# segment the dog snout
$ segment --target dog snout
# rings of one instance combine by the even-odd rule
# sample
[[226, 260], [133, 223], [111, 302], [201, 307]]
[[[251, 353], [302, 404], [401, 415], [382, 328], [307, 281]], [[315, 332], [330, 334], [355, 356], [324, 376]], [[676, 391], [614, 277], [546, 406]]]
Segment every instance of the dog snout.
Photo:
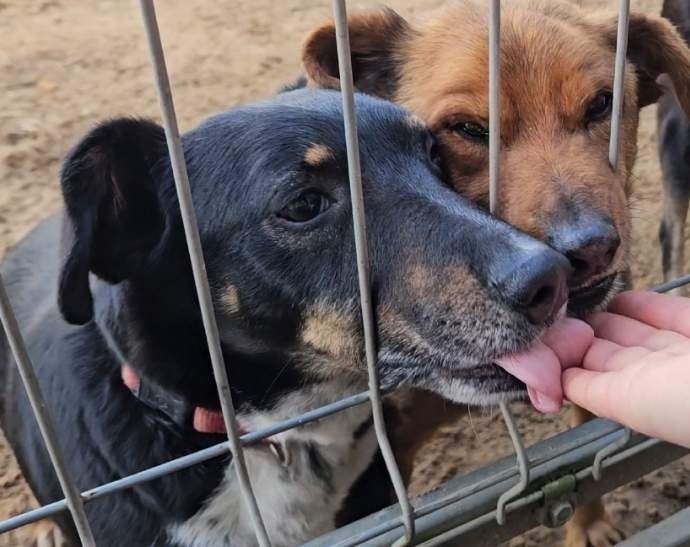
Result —
[[502, 267], [495, 272], [496, 277], [493, 284], [497, 289], [500, 297], [509, 307], [522, 314], [533, 324], [542, 324], [553, 318], [566, 302], [568, 293], [567, 285], [570, 268], [566, 259], [548, 247], [539, 245], [526, 257], [510, 257], [513, 259], [502, 262]]
[[561, 226], [555, 232], [549, 241], [554, 248], [567, 257], [571, 266], [571, 274], [569, 280], [569, 285], [574, 288], [586, 285], [587, 281], [607, 271], [613, 261], [621, 242], [620, 237], [612, 221], [606, 218], [589, 216], [576, 225]]

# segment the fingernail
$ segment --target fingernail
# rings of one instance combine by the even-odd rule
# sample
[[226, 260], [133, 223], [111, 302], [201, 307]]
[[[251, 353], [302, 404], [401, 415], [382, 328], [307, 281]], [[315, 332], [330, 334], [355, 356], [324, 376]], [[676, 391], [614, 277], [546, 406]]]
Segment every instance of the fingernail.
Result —
[[553, 399], [541, 392], [528, 388], [529, 393], [532, 404], [538, 410], [543, 413], [557, 413], [560, 409], [562, 405], [562, 402]]

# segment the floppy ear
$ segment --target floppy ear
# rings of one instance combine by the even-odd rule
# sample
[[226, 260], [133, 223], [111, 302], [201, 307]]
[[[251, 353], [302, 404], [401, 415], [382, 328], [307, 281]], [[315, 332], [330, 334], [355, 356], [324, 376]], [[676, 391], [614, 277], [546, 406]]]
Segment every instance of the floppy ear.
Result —
[[[353, 76], [355, 87], [360, 91], [385, 98], [391, 99], [397, 85], [399, 60], [398, 55], [398, 48], [413, 32], [408, 23], [392, 9], [384, 8], [377, 11], [362, 12], [348, 17], [348, 24], [352, 57]], [[323, 25], [309, 34], [304, 42], [302, 56], [303, 65], [309, 84], [318, 87], [340, 89], [335, 29], [335, 24], [331, 21]]]
[[[628, 57], [638, 70], [638, 106], [642, 107], [656, 102], [671, 82], [681, 108], [690, 116], [690, 50], [680, 34], [668, 20], [659, 16], [631, 13], [629, 22]], [[614, 48], [616, 43], [617, 21], [612, 20], [607, 23], [606, 36]]]
[[121, 119], [104, 123], [93, 130], [68, 154], [61, 171], [61, 185], [66, 209], [63, 222], [62, 241], [63, 262], [58, 285], [58, 305], [63, 316], [69, 323], [84, 324], [93, 317], [93, 301], [89, 286], [89, 271], [110, 283], [117, 283], [127, 278], [143, 266], [147, 258], [160, 241], [165, 227], [165, 217], [158, 198], [158, 185], [152, 170], [155, 163], [164, 157], [167, 149], [162, 128], [152, 122], [130, 119]]

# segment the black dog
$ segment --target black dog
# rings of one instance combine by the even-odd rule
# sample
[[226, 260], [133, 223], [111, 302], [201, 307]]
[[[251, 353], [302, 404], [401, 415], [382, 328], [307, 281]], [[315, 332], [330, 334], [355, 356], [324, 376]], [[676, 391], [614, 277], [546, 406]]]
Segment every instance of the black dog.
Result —
[[[125, 119], [104, 123], [87, 135], [66, 158], [61, 177], [65, 205], [61, 258], [59, 218], [46, 220], [11, 253], [2, 269], [73, 475], [84, 490], [224, 440], [217, 400], [162, 129], [151, 122]], [[366, 389], [366, 383], [340, 94], [334, 92], [301, 90], [283, 94], [271, 102], [239, 108], [212, 118], [183, 138], [206, 263], [241, 428], [248, 431]], [[565, 303], [567, 264], [562, 256], [473, 207], [441, 182], [436, 144], [429, 132], [403, 109], [376, 98], [356, 97], [382, 384], [425, 386], [464, 402], [492, 403], [524, 393], [524, 386], [491, 363], [498, 356], [527, 347]], [[247, 448], [247, 464], [273, 545], [295, 545], [389, 503], [387, 475], [379, 469], [369, 406], [362, 405]], [[99, 545], [254, 545], [252, 529], [228, 458], [221, 458], [87, 504], [87, 511]], [[62, 497], [3, 339], [0, 372], [5, 389], [1, 422], [38, 500], [45, 503]], [[58, 522], [72, 541], [76, 541], [67, 515]]]
[[[669, 280], [685, 274], [684, 248], [685, 244], [685, 228], [690, 196], [690, 123], [671, 88], [659, 99], [658, 110], [658, 136], [659, 156], [663, 172], [664, 186], [664, 211], [659, 233], [662, 251], [662, 265], [665, 279]], [[666, 17], [676, 26], [686, 42], [690, 45], [690, 4], [685, 0], [665, 0], [662, 10], [662, 16]]]

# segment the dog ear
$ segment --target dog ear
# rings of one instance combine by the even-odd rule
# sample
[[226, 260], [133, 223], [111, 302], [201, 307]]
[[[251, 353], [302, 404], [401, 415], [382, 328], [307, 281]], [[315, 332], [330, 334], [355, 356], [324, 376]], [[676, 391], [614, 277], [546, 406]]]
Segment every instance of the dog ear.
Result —
[[[660, 16], [631, 13], [629, 22], [628, 57], [638, 70], [638, 106], [642, 107], [656, 102], [664, 91], [674, 91], [681, 107], [690, 117], [690, 50], [680, 34], [668, 20]], [[615, 49], [617, 30], [617, 20], [612, 20], [607, 23], [606, 37]], [[673, 89], [668, 89], [670, 83]]]
[[[398, 75], [398, 65], [397, 52], [399, 47], [413, 32], [408, 22], [390, 8], [384, 8], [380, 10], [359, 13], [348, 17], [348, 24], [352, 59], [353, 79], [356, 88], [360, 91], [385, 98], [391, 99], [395, 91]], [[302, 60], [309, 84], [317, 87], [339, 89], [340, 85], [336, 41], [335, 24], [331, 20], [309, 34], [304, 43], [302, 53]]]
[[93, 317], [93, 301], [89, 286], [89, 271], [111, 283], [117, 283], [127, 278], [142, 267], [150, 254], [160, 241], [165, 228], [165, 218], [159, 200], [159, 189], [153, 170], [154, 165], [165, 156], [167, 150], [163, 129], [152, 122], [132, 119], [120, 119], [104, 123], [93, 130], [68, 154], [60, 174], [65, 210], [61, 245], [63, 260], [58, 289], [58, 305], [63, 316], [69, 323], [84, 324]]

